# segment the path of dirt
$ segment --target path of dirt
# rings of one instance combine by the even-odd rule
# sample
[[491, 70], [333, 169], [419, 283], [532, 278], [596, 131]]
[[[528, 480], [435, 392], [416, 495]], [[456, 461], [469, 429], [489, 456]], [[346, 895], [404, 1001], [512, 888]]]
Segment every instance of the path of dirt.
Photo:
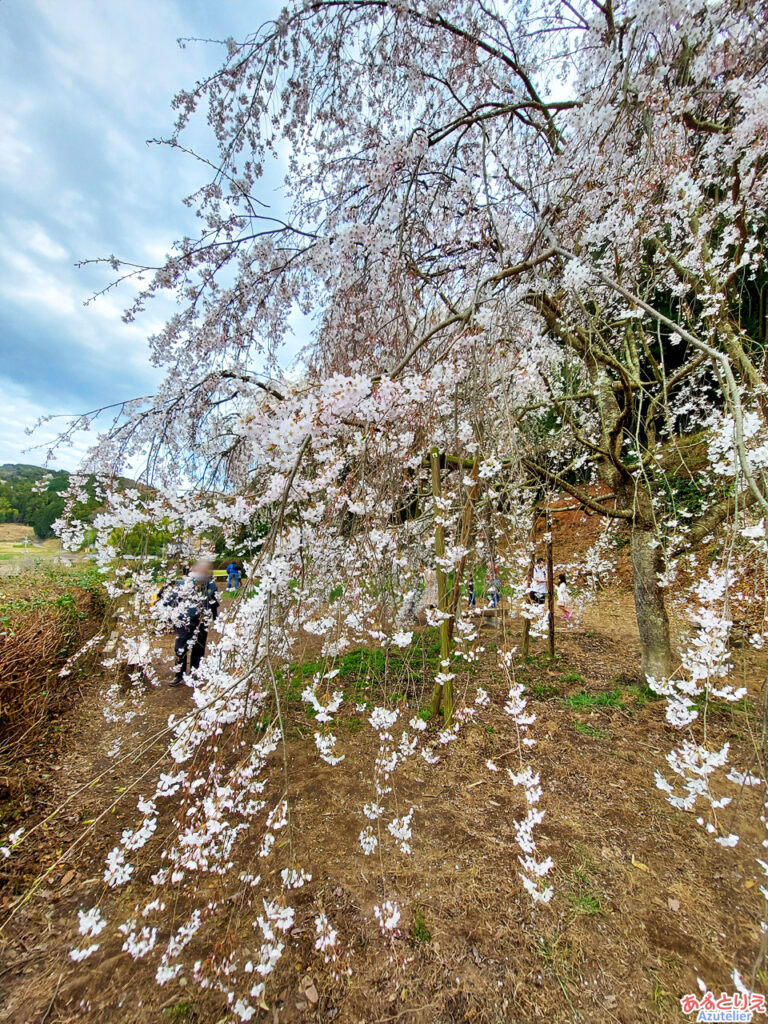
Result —
[[[503, 708], [507, 688], [494, 666], [493, 648], [504, 638], [492, 620], [482, 627], [488, 658], [465, 685], [486, 687], [493, 702], [481, 724], [466, 725], [436, 770], [412, 761], [397, 775], [394, 799], [401, 814], [414, 807], [413, 854], [389, 851], [384, 861], [364, 857], [358, 843], [376, 749], [369, 727], [353, 728], [342, 712], [338, 730], [345, 761], [334, 769], [318, 759], [303, 705], [287, 708], [292, 829], [300, 860], [314, 879], [297, 897], [297, 917], [289, 948], [268, 991], [269, 1010], [259, 1020], [429, 1024], [544, 1021], [635, 1022], [680, 1021], [679, 996], [695, 989], [697, 974], [717, 990], [730, 988], [733, 965], [748, 971], [758, 950], [761, 907], [753, 860], [759, 849], [758, 801], [744, 793], [737, 809], [749, 821], [737, 850], [721, 850], [689, 816], [673, 810], [654, 784], [654, 771], [666, 769], [665, 755], [679, 739], [664, 721], [663, 703], [648, 700], [631, 682], [639, 676], [639, 649], [630, 594], [606, 593], [571, 627], [558, 623], [558, 660], [549, 663], [543, 638], [532, 642], [532, 661], [520, 670], [538, 716], [532, 761], [541, 773], [546, 818], [540, 829], [540, 851], [555, 858], [555, 898], [547, 909], [532, 909], [517, 876], [514, 820], [522, 815], [521, 797], [504, 772], [516, 742]], [[170, 716], [190, 706], [188, 689], [127, 689], [108, 677], [94, 680], [83, 704], [67, 721], [66, 749], [46, 804], [71, 799], [19, 855], [27, 884], [75, 841], [79, 846], [56, 866], [6, 926], [1, 972], [0, 1020], [9, 1024], [84, 1022], [228, 1022], [225, 1002], [210, 992], [201, 994], [183, 977], [160, 990], [149, 964], [132, 961], [116, 941], [80, 965], [67, 956], [78, 940], [75, 911], [103, 898], [103, 859], [124, 828], [136, 822], [136, 796], [151, 792], [165, 759], [165, 739], [152, 740]], [[351, 975], [333, 974], [313, 948], [312, 918], [321, 906], [337, 928]], [[746, 715], [725, 711], [710, 718], [713, 736], [730, 742], [736, 761], [750, 757]], [[395, 897], [403, 912], [403, 935], [390, 948], [378, 934], [372, 906]], [[756, 697], [767, 658], [750, 651], [735, 653]], [[621, 703], [581, 707], [570, 698], [618, 691]], [[1, 901], [7, 916], [17, 894], [5, 889]], [[316, 987], [317, 1001], [306, 1000], [307, 976]], [[137, 882], [126, 900], [138, 901]]]

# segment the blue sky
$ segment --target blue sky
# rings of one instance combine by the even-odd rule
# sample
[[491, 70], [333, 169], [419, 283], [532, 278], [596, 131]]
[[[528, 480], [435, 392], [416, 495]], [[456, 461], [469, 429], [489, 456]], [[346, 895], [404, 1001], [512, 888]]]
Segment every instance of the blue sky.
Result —
[[[275, 0], [0, 0], [0, 349], [0, 462], [44, 462], [53, 425], [45, 425], [31, 438], [24, 433], [41, 415], [73, 413], [151, 392], [157, 378], [147, 359], [145, 339], [163, 320], [163, 306], [151, 306], [141, 321], [127, 326], [120, 318], [133, 293], [115, 290], [87, 307], [83, 301], [111, 279], [107, 268], [75, 269], [75, 260], [113, 254], [140, 262], [156, 263], [174, 239], [194, 229], [194, 218], [180, 200], [204, 181], [199, 164], [164, 147], [146, 146], [146, 139], [168, 135], [173, 123], [172, 96], [218, 66], [222, 50], [209, 42], [177, 46], [178, 37], [241, 38], [279, 10]], [[280, 169], [276, 167], [265, 181], [263, 199], [280, 207]], [[73, 469], [91, 435], [54, 459], [54, 465]], [[195, 143], [205, 146], [206, 136], [201, 123]], [[44, 445], [41, 451], [23, 451], [35, 443]]]

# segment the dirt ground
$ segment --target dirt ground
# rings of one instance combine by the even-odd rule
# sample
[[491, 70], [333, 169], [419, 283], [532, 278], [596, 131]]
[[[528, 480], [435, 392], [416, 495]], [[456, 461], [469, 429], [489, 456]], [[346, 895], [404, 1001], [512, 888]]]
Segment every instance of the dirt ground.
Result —
[[[482, 684], [493, 701], [480, 722], [464, 726], [435, 768], [413, 759], [396, 773], [392, 800], [402, 814], [414, 807], [412, 855], [389, 848], [383, 857], [364, 857], [359, 845], [363, 804], [372, 798], [371, 769], [377, 747], [371, 728], [352, 726], [359, 715], [340, 713], [337, 731], [343, 763], [333, 768], [318, 759], [304, 704], [286, 705], [292, 833], [298, 859], [314, 878], [295, 894], [296, 922], [256, 1020], [418, 1024], [458, 1022], [660, 1022], [683, 1020], [678, 1000], [703, 978], [714, 991], [731, 991], [734, 965], [748, 977], [759, 950], [762, 907], [755, 856], [760, 854], [759, 800], [751, 791], [741, 793], [732, 813], [742, 840], [736, 850], [719, 848], [690, 815], [673, 810], [653, 781], [680, 736], [665, 723], [663, 706], [638, 685], [639, 647], [630, 594], [612, 589], [571, 624], [558, 623], [556, 660], [548, 660], [545, 639], [533, 640], [530, 661], [518, 669], [537, 713], [531, 762], [542, 775], [544, 822], [538, 827], [539, 853], [553, 856], [555, 897], [547, 907], [533, 908], [518, 879], [513, 821], [522, 814], [522, 796], [502, 768], [514, 766], [515, 738], [503, 709], [507, 687], [495, 666], [495, 648], [506, 639], [492, 618], [481, 627], [486, 657], [473, 675], [457, 681], [470, 695]], [[40, 790], [1, 810], [0, 834], [42, 820], [59, 802], [71, 798], [0, 871], [0, 903], [5, 921], [0, 950], [0, 1021], [9, 1023], [231, 1021], [224, 999], [181, 976], [159, 989], [152, 966], [122, 953], [118, 934], [81, 965], [67, 957], [78, 941], [76, 910], [101, 903], [113, 914], [122, 899], [128, 908], [150, 891], [141, 869], [122, 897], [103, 887], [103, 861], [124, 828], [136, 822], [134, 785], [146, 794], [168, 762], [163, 741], [151, 738], [191, 703], [188, 688], [125, 688], [106, 675], [87, 682], [83, 702], [66, 718], [63, 756], [40, 769]], [[737, 675], [748, 682], [751, 698], [744, 707], [710, 712], [710, 736], [731, 743], [732, 762], [748, 766], [768, 658], [749, 649], [734, 651]], [[328, 966], [314, 947], [313, 917], [321, 906], [339, 932], [341, 961]], [[372, 907], [388, 897], [402, 909], [401, 934], [391, 945], [380, 936]], [[243, 943], [253, 942], [253, 928], [232, 914], [220, 923], [222, 931], [241, 930]], [[423, 693], [405, 694], [404, 720], [423, 704]], [[520, 622], [513, 622], [505, 642], [519, 642]], [[18, 900], [48, 868], [37, 889], [18, 907]]]

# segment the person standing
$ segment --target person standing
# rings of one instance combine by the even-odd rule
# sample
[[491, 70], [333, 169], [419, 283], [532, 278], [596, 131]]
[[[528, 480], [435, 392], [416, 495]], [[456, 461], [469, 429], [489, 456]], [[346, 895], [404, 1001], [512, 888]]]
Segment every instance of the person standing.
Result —
[[498, 572], [493, 562], [488, 569], [488, 580], [487, 595], [489, 600], [490, 606], [494, 608], [498, 607], [501, 599], [501, 581], [499, 577]]
[[437, 573], [433, 568], [429, 567], [424, 570], [423, 577], [424, 583], [422, 599], [424, 609], [435, 609], [438, 605], [438, 584]]
[[557, 595], [557, 603], [563, 618], [567, 621], [573, 616], [573, 599], [568, 587], [565, 574], [561, 573], [558, 578]]
[[474, 578], [471, 574], [467, 578], [467, 582], [466, 586], [467, 590], [467, 595], [468, 607], [472, 608], [476, 607], [476, 599]]
[[538, 558], [534, 567], [532, 583], [530, 594], [531, 601], [535, 604], [541, 606], [546, 604], [547, 597], [548, 575], [546, 565], [543, 558]]
[[227, 590], [235, 590], [239, 588], [240, 576], [240, 569], [237, 563], [232, 562], [226, 567], [227, 575]]
[[191, 568], [189, 572], [176, 586], [166, 603], [170, 607], [175, 636], [176, 671], [171, 686], [182, 685], [189, 661], [189, 670], [196, 669], [205, 653], [209, 626], [216, 619], [219, 605], [218, 594], [210, 563], [198, 560]]

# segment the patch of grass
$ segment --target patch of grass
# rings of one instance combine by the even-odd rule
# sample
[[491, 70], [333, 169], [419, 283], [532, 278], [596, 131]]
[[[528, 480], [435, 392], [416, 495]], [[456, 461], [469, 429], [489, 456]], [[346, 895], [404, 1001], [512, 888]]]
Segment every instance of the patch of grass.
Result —
[[[303, 702], [302, 694], [315, 677], [320, 677], [319, 698], [341, 688], [345, 700], [368, 707], [377, 701], [376, 694], [384, 690], [389, 701], [401, 703], [423, 692], [426, 680], [431, 680], [439, 670], [440, 642], [435, 630], [435, 635], [425, 634], [418, 636], [410, 648], [356, 648], [339, 657], [315, 659], [292, 663], [275, 674], [281, 697], [286, 704], [302, 705], [307, 718], [315, 718], [315, 711]], [[425, 709], [419, 714], [425, 721], [429, 719], [429, 712]], [[323, 679], [331, 670], [337, 674], [331, 679]], [[351, 725], [351, 731], [357, 731], [358, 725]]]
[[544, 700], [559, 696], [559, 690], [557, 686], [550, 683], [536, 683], [525, 689], [525, 693], [534, 698]]
[[560, 680], [565, 683], [584, 683], [584, 679], [582, 675], [577, 672], [569, 672], [560, 676]]
[[748, 709], [746, 697], [732, 702], [710, 697], [708, 701], [703, 693], [692, 702], [695, 707], [701, 711], [707, 705], [708, 714], [712, 714], [731, 715], [735, 712], [745, 713]]
[[608, 739], [610, 736], [610, 731], [606, 729], [599, 729], [579, 721], [574, 721], [573, 726], [576, 731], [591, 738], [602, 739]]
[[[530, 666], [542, 669], [549, 669], [559, 664], [562, 660], [562, 656], [557, 653], [552, 656], [546, 651], [535, 653], [530, 653], [524, 660], [524, 665], [520, 668], [524, 671], [524, 666]], [[531, 637], [532, 641], [538, 639], [535, 637]]]
[[4, 580], [3, 592], [0, 596], [0, 622], [9, 637], [16, 628], [21, 627], [27, 615], [38, 610], [46, 611], [52, 608], [62, 611], [74, 619], [84, 619], [85, 613], [78, 603], [78, 599], [85, 592], [95, 595], [98, 600], [103, 600], [103, 579], [94, 566], [80, 563], [71, 567], [39, 563], [36, 568], [14, 578], [12, 582]]
[[656, 976], [653, 970], [649, 970], [648, 972], [653, 983], [653, 993], [652, 1000], [655, 1008], [659, 1011], [668, 1011], [677, 1001], [672, 993], [665, 989]]
[[352, 688], [358, 694], [370, 691], [377, 687], [393, 683], [398, 684], [395, 699], [404, 699], [412, 685], [423, 684], [424, 678], [434, 676], [439, 668], [440, 653], [439, 636], [423, 633], [410, 648], [357, 648], [336, 659], [320, 659], [292, 664], [284, 675], [283, 685], [294, 694], [287, 699], [301, 699], [301, 692], [315, 674], [323, 675], [334, 668], [339, 673], [331, 682], [332, 687]]
[[665, 699], [661, 695], [652, 690], [648, 685], [633, 684], [626, 686], [626, 692], [634, 698], [638, 707], [643, 707], [650, 703]]
[[417, 946], [431, 942], [432, 935], [426, 924], [421, 907], [416, 907], [414, 913], [414, 922], [409, 933], [409, 939], [411, 946]]
[[347, 719], [346, 724], [349, 731], [354, 734], [358, 732], [362, 729], [363, 724], [361, 718], [353, 718]]
[[540, 936], [537, 941], [539, 954], [546, 967], [552, 971], [574, 1016], [575, 1021], [581, 1019], [572, 1003], [566, 982], [571, 972], [570, 951], [570, 944], [566, 942], [561, 943], [562, 935], [558, 934], [553, 943]]
[[620, 708], [624, 707], [622, 690], [618, 689], [592, 694], [585, 691], [569, 696], [564, 702], [568, 707], [578, 710], [592, 709], [601, 707]]
[[193, 1012], [193, 1005], [191, 1001], [187, 1000], [183, 1000], [170, 1007], [165, 1008], [164, 1013], [170, 1020], [177, 1021], [188, 1020]]
[[594, 877], [595, 870], [593, 861], [587, 850], [579, 844], [575, 849], [580, 858], [579, 866], [572, 871], [568, 877], [568, 886], [565, 895], [573, 910], [574, 915], [600, 916], [604, 911], [605, 896], [597, 887]]
[[603, 910], [601, 898], [598, 894], [591, 892], [581, 892], [577, 893], [568, 893], [567, 897], [573, 908], [577, 914], [582, 914], [596, 916], [600, 915]]

